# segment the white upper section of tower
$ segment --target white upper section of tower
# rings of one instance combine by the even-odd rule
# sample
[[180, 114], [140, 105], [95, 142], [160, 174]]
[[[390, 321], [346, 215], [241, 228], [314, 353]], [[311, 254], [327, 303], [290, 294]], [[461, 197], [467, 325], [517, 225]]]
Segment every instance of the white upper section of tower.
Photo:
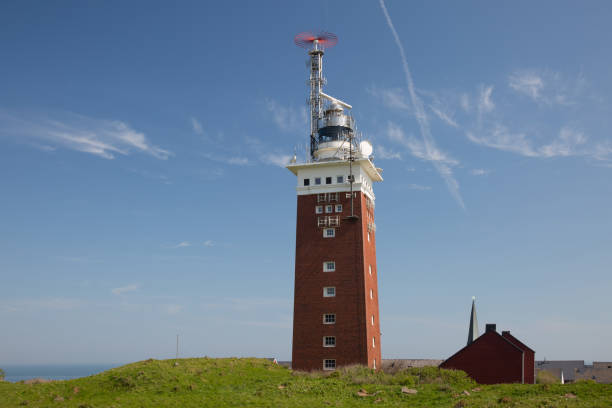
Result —
[[[349, 192], [351, 188], [349, 176], [350, 176], [349, 162], [342, 160], [331, 161], [291, 164], [286, 167], [297, 176], [297, 185], [296, 189], [298, 195], [305, 195], [332, 192]], [[375, 197], [372, 186], [374, 182], [378, 182], [383, 180], [381, 175], [382, 169], [376, 168], [368, 158], [354, 160], [352, 167], [352, 173], [354, 180], [352, 187], [353, 191], [361, 191], [375, 201]]]

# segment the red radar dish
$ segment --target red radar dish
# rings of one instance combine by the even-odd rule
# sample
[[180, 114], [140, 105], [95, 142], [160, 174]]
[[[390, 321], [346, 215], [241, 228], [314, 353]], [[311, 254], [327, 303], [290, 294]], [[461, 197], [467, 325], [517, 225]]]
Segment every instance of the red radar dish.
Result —
[[310, 48], [316, 39], [321, 47], [326, 48], [330, 48], [336, 45], [338, 41], [337, 36], [329, 32], [321, 31], [316, 33], [310, 32], [302, 32], [296, 35], [294, 39], [295, 44], [300, 47], [305, 48]]

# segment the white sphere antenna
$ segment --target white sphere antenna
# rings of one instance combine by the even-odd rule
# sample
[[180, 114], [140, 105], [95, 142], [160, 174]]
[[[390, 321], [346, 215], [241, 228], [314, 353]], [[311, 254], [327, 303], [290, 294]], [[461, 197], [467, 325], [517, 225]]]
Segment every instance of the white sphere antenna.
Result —
[[359, 149], [362, 155], [368, 157], [372, 154], [373, 150], [373, 146], [372, 145], [369, 141], [365, 140], [359, 143]]

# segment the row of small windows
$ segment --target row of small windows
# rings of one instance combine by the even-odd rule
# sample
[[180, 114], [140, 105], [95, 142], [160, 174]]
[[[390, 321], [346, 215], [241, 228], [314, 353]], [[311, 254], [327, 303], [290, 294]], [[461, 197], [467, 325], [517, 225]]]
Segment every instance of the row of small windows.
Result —
[[343, 208], [342, 204], [337, 204], [334, 206], [335, 205], [317, 206], [315, 208], [315, 213], [318, 214], [322, 214], [325, 209], [325, 213], [333, 213], [335, 207], [335, 212], [340, 213], [342, 212]]
[[[321, 185], [323, 180], [323, 178], [321, 177], [315, 177], [314, 180], [314, 185]], [[324, 178], [325, 183], [325, 184], [330, 185], [328, 184], [333, 184], [333, 177], [329, 176], [328, 176]], [[341, 176], [336, 176], [336, 184], [340, 184], [344, 183], [344, 176], [339, 175]], [[308, 186], [312, 185], [310, 183], [311, 179], [306, 177], [303, 181], [303, 186]]]

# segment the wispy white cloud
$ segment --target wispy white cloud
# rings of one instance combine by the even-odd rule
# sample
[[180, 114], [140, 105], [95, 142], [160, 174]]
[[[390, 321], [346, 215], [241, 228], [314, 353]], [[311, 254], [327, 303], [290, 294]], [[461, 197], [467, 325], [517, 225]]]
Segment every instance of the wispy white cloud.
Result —
[[88, 153], [107, 159], [114, 159], [117, 154], [128, 155], [134, 151], [148, 154], [159, 159], [167, 159], [173, 153], [150, 143], [144, 133], [138, 132], [122, 121], [114, 120], [97, 119], [72, 113], [56, 113], [53, 117], [48, 116], [11, 113], [5, 110], [0, 110], [0, 135], [44, 143], [48, 150], [61, 146], [68, 149]]
[[492, 98], [493, 86], [481, 86], [478, 102], [478, 111], [480, 115], [484, 113], [492, 112], [496, 105], [493, 103]]
[[188, 241], [183, 241], [173, 246], [173, 248], [183, 248], [192, 246], [192, 243]]
[[418, 184], [409, 184], [406, 186], [408, 189], [424, 191], [431, 190], [431, 187]]
[[429, 105], [429, 107], [440, 120], [453, 127], [457, 128], [459, 127], [458, 123], [454, 120], [450, 114], [446, 112], [439, 106]]
[[514, 91], [519, 94], [525, 95], [537, 103], [547, 105], [563, 105], [567, 106], [576, 104], [583, 95], [586, 87], [586, 80], [581, 74], [574, 78], [563, 77], [560, 73], [547, 70], [528, 69], [530, 70], [518, 70], [509, 75], [508, 80], [508, 86]]
[[470, 112], [471, 110], [471, 105], [469, 96], [467, 93], [463, 93], [459, 98], [459, 104], [462, 109], [466, 112]]
[[392, 109], [403, 110], [410, 110], [410, 105], [406, 98], [405, 93], [401, 89], [397, 88], [388, 89], [376, 87], [373, 86], [366, 89], [372, 95], [380, 99], [385, 107]]
[[273, 99], [269, 98], [265, 100], [266, 110], [270, 113], [273, 121], [281, 131], [287, 132], [300, 129], [304, 129], [307, 124], [308, 115], [307, 114], [306, 108], [302, 107], [297, 109], [290, 106], [287, 106], [279, 103]]
[[209, 153], [202, 153], [201, 155], [207, 159], [212, 161], [226, 164], [231, 165], [244, 166], [252, 164], [250, 160], [246, 157], [238, 156], [226, 156], [222, 153], [215, 153], [217, 154]]
[[[413, 80], [407, 61], [405, 51], [385, 5], [384, 0], [379, 0], [380, 5], [399, 51], [408, 91], [413, 108], [420, 128], [422, 139], [422, 143], [426, 152], [426, 157], [432, 157], [437, 149], [435, 141], [431, 133], [428, 118], [423, 103], [415, 91]], [[459, 185], [454, 176], [452, 170], [447, 163], [437, 160], [432, 161], [432, 162], [437, 171], [445, 181], [448, 189], [452, 196], [461, 207], [465, 209], [465, 206], [459, 190]]]
[[201, 122], [198, 121], [195, 117], [191, 117], [191, 122], [193, 131], [197, 134], [201, 135], [204, 133], [203, 130]]
[[207, 240], [203, 242], [203, 246], [207, 247], [211, 247], [214, 246], [214, 242], [211, 240]]
[[519, 93], [525, 94], [534, 100], [537, 100], [541, 98], [541, 92], [544, 85], [542, 78], [534, 73], [526, 72], [516, 72], [509, 76], [509, 86], [514, 90]]
[[290, 161], [293, 156], [291, 155], [280, 153], [264, 153], [260, 158], [263, 163], [277, 166], [281, 167], [285, 167]]
[[377, 145], [375, 148], [375, 158], [380, 159], [386, 160], [390, 160], [394, 159], [401, 160], [401, 156], [400, 152], [395, 151], [392, 149], [385, 147], [381, 145]]
[[447, 165], [454, 166], [459, 164], [458, 161], [450, 157], [445, 153], [433, 146], [428, 146], [420, 140], [411, 135], [406, 136], [404, 132], [400, 126], [389, 121], [387, 128], [387, 137], [391, 140], [406, 147], [411, 155], [422, 160]]
[[606, 150], [603, 144], [587, 145], [588, 138], [583, 132], [569, 127], [562, 127], [559, 131], [558, 135], [548, 143], [538, 146], [534, 146], [533, 142], [523, 133], [511, 133], [508, 128], [498, 123], [491, 130], [483, 132], [479, 135], [473, 133], [468, 131], [466, 134], [469, 140], [477, 144], [492, 148], [516, 153], [524, 156], [538, 158], [546, 158], [576, 156], [584, 156], [591, 157], [597, 160], [603, 160], [607, 159], [607, 155], [600, 154]]
[[122, 294], [135, 291], [139, 289], [139, 285], [137, 284], [131, 284], [121, 287], [113, 288], [111, 291], [112, 294], [117, 295], [122, 295]]
[[471, 171], [470, 169], [470, 174], [474, 175], [475, 176], [484, 176], [489, 174], [490, 172], [490, 170], [484, 169], [472, 169]]

